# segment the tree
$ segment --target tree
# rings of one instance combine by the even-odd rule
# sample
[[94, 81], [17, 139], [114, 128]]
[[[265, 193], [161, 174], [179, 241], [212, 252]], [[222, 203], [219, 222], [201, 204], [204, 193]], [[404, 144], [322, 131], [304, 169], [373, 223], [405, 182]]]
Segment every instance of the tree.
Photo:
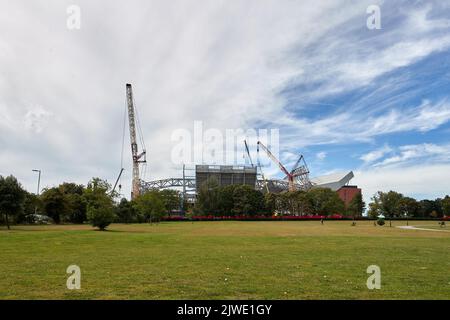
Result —
[[68, 212], [65, 216], [69, 222], [74, 223], [83, 224], [87, 219], [87, 202], [85, 198], [77, 193], [67, 194], [65, 196], [68, 206]]
[[218, 206], [219, 210], [218, 210], [221, 215], [230, 216], [234, 215], [234, 192], [237, 186], [235, 185], [228, 185], [222, 187], [218, 189]]
[[92, 226], [99, 228], [102, 231], [106, 230], [106, 227], [113, 222], [114, 218], [114, 214], [113, 201], [108, 195], [104, 194], [97, 194], [95, 200], [88, 203], [87, 208], [87, 217]]
[[403, 197], [400, 201], [399, 207], [401, 216], [406, 217], [416, 217], [419, 211], [419, 204], [415, 199], [408, 197]]
[[237, 215], [245, 215], [250, 216], [255, 215], [263, 211], [264, 197], [263, 193], [254, 189], [250, 186], [246, 185], [237, 185], [233, 193], [233, 200], [234, 204], [232, 212]]
[[297, 191], [295, 195], [296, 205], [295, 203], [296, 211], [301, 216], [309, 214], [312, 210], [311, 208], [311, 204], [309, 200], [308, 193], [304, 191]]
[[88, 204], [93, 201], [95, 201], [98, 196], [101, 195], [101, 196], [106, 195], [112, 199], [112, 197], [107, 192], [111, 189], [111, 185], [105, 180], [99, 179], [101, 178], [96, 178], [94, 177], [89, 181], [87, 186], [83, 191], [83, 196], [87, 202]]
[[75, 223], [82, 223], [87, 220], [87, 213], [86, 215], [87, 207], [87, 201], [83, 195], [84, 193], [85, 186], [72, 183], [65, 182], [58, 187], [64, 195], [66, 204], [66, 211], [63, 216], [68, 222]]
[[140, 195], [134, 202], [134, 206], [137, 211], [143, 216], [146, 221], [150, 221], [151, 224], [154, 221], [159, 222], [165, 211], [165, 206], [159, 191], [155, 190], [156, 191], [150, 191]]
[[448, 216], [450, 215], [450, 196], [448, 195], [443, 199], [442, 200], [442, 205], [443, 215]]
[[167, 214], [170, 215], [171, 212], [176, 210], [180, 208], [181, 200], [181, 196], [179, 191], [171, 189], [165, 189], [161, 191], [160, 192], [160, 196], [162, 200]]
[[264, 197], [265, 199], [265, 213], [268, 215], [272, 215], [275, 213], [277, 204], [277, 195], [274, 193], [265, 193]]
[[8, 230], [10, 229], [9, 220], [9, 216], [14, 216], [19, 214], [23, 209], [25, 198], [25, 191], [15, 177], [11, 175], [5, 178], [2, 176], [0, 176], [0, 213], [3, 213], [5, 216], [5, 220]]
[[52, 188], [46, 188], [41, 195], [41, 199], [43, 204], [43, 209], [46, 215], [53, 219], [53, 221], [57, 224], [61, 223], [61, 219], [67, 211], [69, 205], [65, 196], [61, 189], [57, 187]]
[[366, 204], [363, 200], [362, 195], [361, 193], [357, 193], [353, 198], [348, 205], [347, 210], [348, 214], [352, 215], [354, 217], [361, 217], [365, 209]]
[[370, 209], [369, 214], [373, 215], [375, 210], [377, 214], [381, 214], [380, 213], [389, 218], [390, 226], [392, 226], [391, 219], [396, 216], [400, 216], [401, 212], [401, 208], [400, 207], [403, 196], [402, 194], [394, 191], [385, 192], [379, 191], [372, 197], [373, 204], [369, 204]]
[[133, 206], [133, 202], [129, 201], [125, 198], [122, 198], [119, 204], [117, 205], [116, 210], [116, 214], [117, 222], [124, 223], [130, 223], [135, 221], [136, 219], [136, 211], [134, 207]]
[[434, 212], [432, 211], [437, 211], [436, 209], [436, 205], [435, 201], [426, 199], [419, 201], [419, 216], [424, 217], [431, 217], [431, 214]]
[[115, 217], [114, 212], [113, 200], [112, 196], [107, 192], [111, 189], [111, 185], [106, 181], [99, 178], [92, 178], [85, 189], [84, 188], [82, 196], [87, 206], [87, 213], [86, 213], [88, 221], [95, 227], [97, 227], [101, 230], [105, 230], [108, 225], [113, 222]]
[[345, 209], [345, 205], [343, 201], [339, 197], [337, 193], [332, 190], [328, 188], [315, 188], [308, 191], [308, 197], [311, 207], [312, 213], [316, 215], [344, 214]]
[[219, 191], [218, 193], [219, 186], [218, 181], [214, 178], [209, 178], [200, 186], [197, 195], [197, 200], [194, 209], [195, 213], [206, 214], [215, 214], [219, 213], [218, 207], [219, 199]]
[[42, 202], [38, 196], [36, 194], [25, 191], [25, 199], [23, 209], [23, 211], [16, 216], [16, 221], [17, 223], [21, 223], [25, 222], [30, 223], [34, 222], [34, 214], [42, 212]]

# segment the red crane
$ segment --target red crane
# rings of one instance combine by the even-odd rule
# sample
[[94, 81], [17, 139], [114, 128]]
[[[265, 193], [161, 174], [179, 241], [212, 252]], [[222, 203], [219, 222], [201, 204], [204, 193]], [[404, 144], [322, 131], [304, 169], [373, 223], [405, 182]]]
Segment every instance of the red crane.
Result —
[[[289, 191], [296, 191], [295, 180], [298, 179], [300, 183], [305, 189], [309, 189], [311, 187], [311, 183], [309, 179], [309, 171], [306, 165], [303, 155], [301, 155], [293, 167], [293, 169], [289, 172], [282, 164], [270, 151], [262, 142], [258, 141], [257, 144], [257, 152], [259, 152], [259, 147], [261, 147], [267, 154], [270, 159], [279, 166], [280, 170], [286, 175], [284, 178], [288, 180], [289, 186]], [[302, 161], [304, 163], [299, 166]]]

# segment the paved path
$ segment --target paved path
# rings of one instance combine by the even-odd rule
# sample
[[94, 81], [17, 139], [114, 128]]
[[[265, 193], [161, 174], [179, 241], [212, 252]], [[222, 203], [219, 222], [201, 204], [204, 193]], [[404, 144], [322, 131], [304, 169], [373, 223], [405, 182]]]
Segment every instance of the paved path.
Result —
[[427, 228], [423, 228], [411, 226], [397, 226], [397, 228], [403, 229], [418, 230], [431, 231], [446, 232], [450, 232], [449, 230], [432, 229]]

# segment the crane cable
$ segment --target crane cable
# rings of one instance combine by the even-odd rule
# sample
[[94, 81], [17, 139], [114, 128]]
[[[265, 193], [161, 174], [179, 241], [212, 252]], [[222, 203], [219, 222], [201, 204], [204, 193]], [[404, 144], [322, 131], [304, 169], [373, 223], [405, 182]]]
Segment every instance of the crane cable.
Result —
[[[123, 169], [124, 156], [125, 140], [126, 123], [127, 113], [127, 101], [125, 101], [125, 106], [123, 116], [123, 121], [122, 140], [121, 155], [120, 168], [121, 172]], [[120, 194], [122, 183], [121, 184], [122, 179], [122, 175], [120, 173], [119, 182], [118, 180], [119, 186], [119, 192]]]
[[[140, 144], [143, 151], [146, 151], [146, 148], [145, 143], [143, 138], [143, 134], [140, 122], [140, 120], [139, 113], [133, 96], [133, 102], [136, 118], [137, 130], [138, 132], [137, 133], [139, 137]], [[147, 165], [145, 161], [142, 165], [142, 170], [140, 170], [140, 175], [139, 179], [141, 180], [145, 180], [147, 168]]]

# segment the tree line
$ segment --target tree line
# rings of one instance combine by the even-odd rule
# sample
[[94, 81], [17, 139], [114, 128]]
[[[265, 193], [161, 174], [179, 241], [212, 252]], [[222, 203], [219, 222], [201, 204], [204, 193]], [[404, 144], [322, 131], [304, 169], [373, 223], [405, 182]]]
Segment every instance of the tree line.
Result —
[[[128, 223], [158, 222], [165, 216], [180, 213], [180, 209], [190, 215], [239, 216], [283, 215], [294, 216], [316, 215], [325, 216], [337, 214], [357, 217], [362, 215], [366, 207], [361, 194], [357, 194], [347, 206], [333, 190], [325, 188], [315, 188], [308, 191], [300, 191], [280, 193], [263, 193], [247, 185], [235, 185], [221, 186], [212, 178], [199, 188], [195, 205], [190, 205], [183, 201], [181, 193], [175, 190], [151, 190], [130, 201], [124, 198], [117, 202], [118, 194], [112, 191], [110, 183], [99, 178], [93, 178], [85, 185], [65, 182], [55, 187], [45, 188], [39, 196], [25, 190], [15, 177], [11, 176], [6, 177], [0, 176], [0, 223], [6, 224], [9, 228], [10, 223], [16, 224], [41, 222], [48, 218], [56, 224], [63, 223], [79, 224], [88, 222], [103, 231], [111, 222]], [[374, 218], [383, 215], [387, 218], [439, 218], [450, 214], [450, 197], [418, 201], [394, 191], [384, 192], [379, 191], [372, 198], [368, 206], [368, 216]]]
[[195, 214], [219, 216], [238, 216], [242, 215], [246, 216], [267, 215], [292, 215], [296, 216], [315, 215], [319, 215], [326, 216], [335, 214], [355, 216], [361, 216], [365, 209], [365, 204], [362, 198], [361, 194], [357, 194], [347, 206], [337, 193], [327, 188], [315, 188], [308, 191], [300, 191], [280, 193], [263, 193], [247, 185], [234, 185], [220, 186], [215, 179], [210, 179], [203, 184], [198, 190], [197, 199], [194, 209]]
[[388, 219], [397, 218], [441, 218], [447, 215], [450, 215], [450, 197], [448, 194], [443, 198], [439, 198], [432, 200], [425, 199], [419, 201], [413, 198], [405, 196], [403, 194], [393, 191], [386, 192], [378, 191], [372, 198], [369, 204], [368, 213], [369, 216], [375, 218], [383, 214]]
[[149, 191], [131, 202], [124, 198], [116, 204], [118, 194], [111, 191], [111, 185], [106, 181], [99, 178], [93, 178], [85, 185], [65, 182], [55, 187], [45, 188], [39, 196], [26, 191], [14, 176], [0, 177], [0, 223], [6, 224], [9, 229], [11, 223], [16, 224], [40, 222], [46, 221], [47, 217], [55, 224], [66, 223], [80, 224], [88, 222], [103, 231], [111, 222], [126, 223], [158, 222], [165, 214], [169, 215], [180, 207], [181, 195], [177, 190]]

